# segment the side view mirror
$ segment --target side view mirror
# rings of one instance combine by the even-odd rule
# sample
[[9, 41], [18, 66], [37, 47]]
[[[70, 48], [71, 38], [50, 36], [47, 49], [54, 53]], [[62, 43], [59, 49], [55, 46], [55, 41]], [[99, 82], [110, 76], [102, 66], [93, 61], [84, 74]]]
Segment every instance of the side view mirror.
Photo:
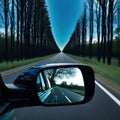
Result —
[[94, 73], [91, 67], [84, 65], [72, 63], [64, 63], [58, 64], [49, 64], [37, 66], [34, 66], [22, 72], [17, 78], [14, 82], [13, 84], [5, 84], [6, 90], [5, 89], [7, 99], [10, 103], [11, 107], [15, 108], [18, 107], [33, 106], [37, 105], [54, 106], [63, 105], [78, 104], [82, 104], [87, 102], [91, 100], [94, 94], [95, 85], [94, 82], [95, 78], [94, 77]]
[[67, 104], [80, 102], [84, 100], [85, 96], [85, 86], [83, 76], [80, 69], [77, 67], [59, 67], [55, 68], [52, 68], [44, 70], [39, 74], [36, 83], [37, 84], [38, 96], [39, 98], [44, 104], [49, 105]]

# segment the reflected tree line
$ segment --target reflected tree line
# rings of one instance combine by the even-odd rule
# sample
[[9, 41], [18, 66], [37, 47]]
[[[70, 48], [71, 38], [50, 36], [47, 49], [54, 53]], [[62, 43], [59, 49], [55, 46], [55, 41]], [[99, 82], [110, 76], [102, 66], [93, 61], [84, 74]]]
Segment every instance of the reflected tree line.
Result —
[[72, 82], [69, 86], [66, 81], [63, 81], [59, 86], [65, 88], [70, 89], [74, 89], [78, 90], [76, 89], [81, 90], [85, 90], [85, 87], [84, 86], [80, 86], [76, 84], [72, 84]]
[[0, 61], [8, 61], [19, 60], [37, 57], [48, 54], [54, 53], [59, 51], [59, 49], [56, 44], [53, 37], [51, 30], [51, 28], [48, 14], [46, 5], [45, 4], [45, 0], [1, 0], [0, 3], [0, 17], [1, 21], [4, 26], [3, 26], [5, 29], [3, 33], [0, 33]]
[[[80, 85], [76, 83], [74, 81], [74, 77], [77, 76], [76, 71], [76, 69], [74, 68], [60, 68], [56, 69], [51, 69], [43, 71], [45, 72], [45, 77], [46, 75], [49, 80], [52, 87], [53, 88], [57, 86], [71, 90], [74, 92], [76, 92], [76, 93], [84, 95], [85, 87], [85, 86]], [[73, 78], [73, 81], [69, 84], [68, 84], [70, 79]], [[80, 80], [82, 79], [80, 78], [79, 77], [78, 82], [79, 84], [79, 80]]]
[[[76, 76], [76, 72], [75, 69], [72, 68], [57, 68], [57, 69], [50, 69], [45, 71], [45, 74], [46, 74], [47, 78], [48, 78], [52, 86], [56, 86], [57, 85], [56, 80], [58, 77], [60, 81], [60, 79], [62, 80], [62, 79], [66, 78], [68, 79], [74, 76]], [[56, 78], [56, 79], [55, 78]], [[68, 81], [69, 81], [69, 80]], [[74, 82], [74, 81], [73, 81]], [[66, 82], [67, 83], [67, 82]], [[62, 84], [62, 83], [61, 83]], [[67, 85], [67, 84], [66, 84]]]
[[[120, 0], [87, 0], [84, 5], [84, 9], [83, 14], [80, 18], [70, 39], [70, 40], [64, 49], [64, 51], [69, 53], [79, 55], [83, 57], [84, 57], [88, 56], [91, 60], [92, 58], [93, 57], [97, 57], [98, 61], [103, 61], [103, 63], [106, 63], [111, 64], [112, 57], [117, 57], [118, 59], [118, 63], [120, 66]], [[114, 24], [115, 22], [116, 26], [114, 28]]]

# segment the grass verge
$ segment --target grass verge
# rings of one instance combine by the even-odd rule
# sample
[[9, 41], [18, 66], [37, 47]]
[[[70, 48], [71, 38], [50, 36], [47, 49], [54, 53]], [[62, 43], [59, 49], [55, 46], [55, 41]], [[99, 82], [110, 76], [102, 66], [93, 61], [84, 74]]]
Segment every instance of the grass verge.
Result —
[[73, 89], [69, 89], [72, 91], [78, 94], [85, 96], [85, 90], [81, 90]]
[[24, 60], [9, 62], [4, 62], [0, 63], [0, 73], [2, 73], [3, 74], [8, 72], [9, 71], [15, 71], [16, 69], [23, 68], [24, 66], [24, 68], [28, 66], [31, 66], [38, 63], [43, 60], [48, 58], [52, 56], [53, 55], [50, 55], [42, 57], [31, 59]]
[[115, 64], [110, 65], [104, 64], [100, 62], [98, 62], [96, 58], [94, 58], [91, 60], [88, 58], [84, 58], [77, 56], [68, 54], [69, 56], [73, 58], [82, 63], [87, 64], [93, 68], [94, 70], [96, 79], [100, 82], [114, 91], [120, 95], [120, 67], [119, 67]]

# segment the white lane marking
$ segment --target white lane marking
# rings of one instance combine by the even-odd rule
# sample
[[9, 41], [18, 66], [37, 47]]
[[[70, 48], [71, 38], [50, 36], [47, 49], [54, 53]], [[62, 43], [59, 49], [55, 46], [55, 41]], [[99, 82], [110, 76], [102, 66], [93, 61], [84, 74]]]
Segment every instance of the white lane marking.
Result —
[[66, 95], [65, 97], [68, 101], [69, 103], [73, 103], [72, 102]]
[[113, 95], [111, 94], [113, 93], [111, 93], [100, 84], [96, 81], [95, 82], [96, 84], [109, 96], [114, 102], [118, 104], [119, 107], [120, 105], [120, 100], [118, 99]]

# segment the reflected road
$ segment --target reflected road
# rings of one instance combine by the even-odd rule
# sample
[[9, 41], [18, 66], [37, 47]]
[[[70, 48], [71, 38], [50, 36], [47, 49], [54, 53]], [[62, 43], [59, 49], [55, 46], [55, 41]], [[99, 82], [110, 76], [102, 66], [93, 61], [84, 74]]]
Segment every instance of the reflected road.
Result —
[[71, 103], [78, 102], [83, 100], [84, 96], [83, 96], [71, 91], [72, 90], [68, 90], [68, 89], [57, 86], [55, 87], [51, 90], [51, 94], [49, 96], [43, 103], [48, 104], [60, 104]]

